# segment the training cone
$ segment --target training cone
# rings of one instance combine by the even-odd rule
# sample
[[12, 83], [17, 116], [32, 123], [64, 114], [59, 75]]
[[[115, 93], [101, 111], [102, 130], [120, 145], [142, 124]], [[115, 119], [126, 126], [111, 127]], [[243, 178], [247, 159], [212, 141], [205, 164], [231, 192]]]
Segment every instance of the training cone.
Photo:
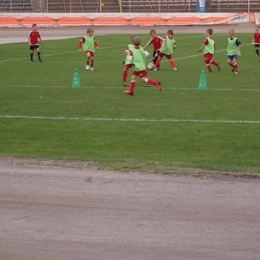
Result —
[[78, 68], [75, 68], [74, 73], [73, 81], [72, 84], [72, 88], [81, 88], [81, 84], [79, 75], [78, 70]]
[[200, 77], [198, 88], [198, 90], [208, 90], [207, 82], [204, 67], [201, 72]]

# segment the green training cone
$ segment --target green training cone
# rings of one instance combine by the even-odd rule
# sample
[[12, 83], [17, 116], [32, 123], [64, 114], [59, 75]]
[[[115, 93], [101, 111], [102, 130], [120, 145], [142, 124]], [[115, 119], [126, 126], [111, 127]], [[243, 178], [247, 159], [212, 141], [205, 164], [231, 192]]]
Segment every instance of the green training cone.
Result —
[[72, 84], [72, 88], [81, 88], [81, 84], [79, 75], [78, 70], [78, 68], [75, 68], [74, 71], [73, 81]]
[[198, 88], [198, 90], [208, 90], [207, 82], [204, 67], [201, 71], [199, 83]]

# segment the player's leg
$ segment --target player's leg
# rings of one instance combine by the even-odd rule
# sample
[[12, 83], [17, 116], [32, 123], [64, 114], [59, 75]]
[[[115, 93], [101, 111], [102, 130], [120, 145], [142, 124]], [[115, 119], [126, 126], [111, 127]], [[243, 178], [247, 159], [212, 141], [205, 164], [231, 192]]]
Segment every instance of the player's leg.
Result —
[[34, 46], [30, 46], [30, 62], [33, 62], [34, 48]]
[[220, 64], [217, 62], [213, 60], [213, 54], [210, 54], [209, 58], [210, 62], [209, 60], [210, 64], [212, 64], [216, 66], [219, 71], [220, 69]]
[[90, 70], [93, 71], [94, 69], [94, 57], [93, 55], [90, 59], [91, 63], [90, 66]]
[[146, 73], [146, 76], [141, 76], [140, 74], [140, 77], [144, 83], [148, 84], [153, 85], [160, 91], [161, 91], [161, 82], [158, 81], [158, 82], [148, 78]]
[[164, 55], [163, 53], [159, 53], [159, 54], [158, 58], [154, 67], [155, 72], [156, 71], [160, 64], [161, 60]]
[[234, 57], [232, 63], [233, 61], [233, 67], [236, 75], [237, 73], [238, 75], [238, 68], [237, 61], [237, 57]]
[[[154, 59], [155, 62], [154, 63], [155, 65], [159, 57], [160, 51], [161, 50], [157, 50], [156, 52], [155, 50], [155, 56], [154, 54], [155, 61]], [[160, 70], [160, 63], [157, 68], [157, 70]]]
[[38, 45], [36, 48], [36, 49], [38, 57], [39, 62], [42, 62], [41, 55], [40, 57], [41, 52], [40, 54], [40, 49]]
[[131, 78], [130, 88], [129, 89], [124, 91], [124, 93], [129, 95], [133, 95], [136, 82], [136, 78], [138, 74], [138, 72], [134, 71], [133, 72]]
[[123, 72], [122, 79], [122, 86], [125, 87], [126, 85], [128, 71], [132, 66], [132, 64], [129, 64], [125, 65]]
[[234, 72], [234, 69], [232, 59], [233, 61], [233, 56], [229, 56], [228, 55], [227, 64], [232, 67], [232, 72]]
[[170, 63], [171, 66], [174, 71], [177, 71], [178, 70], [174, 61], [171, 56], [172, 55], [166, 55], [166, 57]]
[[204, 61], [206, 65], [207, 71], [208, 72], [212, 72], [211, 65], [210, 67], [211, 60], [211, 56], [208, 52], [207, 54], [204, 54]]
[[259, 52], [260, 48], [259, 45], [255, 45], [255, 48], [256, 56], [259, 57]]
[[88, 51], [84, 52], [86, 53], [86, 70], [89, 70], [90, 69], [90, 65], [89, 67], [90, 63], [90, 57], [91, 59], [90, 52]]

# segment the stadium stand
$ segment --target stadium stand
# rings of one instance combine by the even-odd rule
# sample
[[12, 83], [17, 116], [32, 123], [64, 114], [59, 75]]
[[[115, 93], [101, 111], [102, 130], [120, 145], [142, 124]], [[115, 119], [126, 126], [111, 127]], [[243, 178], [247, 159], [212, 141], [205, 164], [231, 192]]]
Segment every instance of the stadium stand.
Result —
[[91, 13], [95, 12], [99, 12], [99, 2], [101, 1], [95, 0], [48, 0], [48, 12], [55, 13], [59, 13], [73, 12], [71, 13], [86, 12]]
[[0, 11], [1, 13], [6, 12], [32, 12], [34, 11], [33, 4], [31, 0], [0, 0]]

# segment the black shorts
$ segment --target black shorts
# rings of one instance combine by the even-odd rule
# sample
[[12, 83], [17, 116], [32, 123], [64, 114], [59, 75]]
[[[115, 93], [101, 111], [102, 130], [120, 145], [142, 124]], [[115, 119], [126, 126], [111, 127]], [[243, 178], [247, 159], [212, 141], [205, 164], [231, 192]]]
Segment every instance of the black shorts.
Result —
[[153, 52], [153, 57], [158, 58], [160, 51], [161, 50], [158, 50]]
[[39, 45], [30, 45], [30, 50], [35, 50], [39, 48]]
[[256, 49], [257, 48], [260, 48], [260, 44], [255, 44]]

